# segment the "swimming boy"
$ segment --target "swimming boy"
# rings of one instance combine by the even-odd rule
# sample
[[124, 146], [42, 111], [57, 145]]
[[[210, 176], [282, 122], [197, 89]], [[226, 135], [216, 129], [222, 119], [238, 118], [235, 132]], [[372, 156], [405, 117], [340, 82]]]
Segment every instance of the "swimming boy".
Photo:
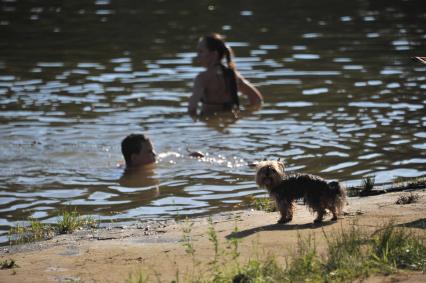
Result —
[[[255, 87], [240, 74], [236, 70], [235, 65], [232, 59], [232, 50], [225, 42], [221, 35], [215, 33], [202, 37], [198, 43], [197, 54], [197, 60], [200, 65], [207, 69], [196, 76], [194, 84], [193, 93], [189, 100], [188, 109], [188, 113], [196, 116], [198, 103], [202, 103], [201, 113], [206, 114], [221, 111], [231, 111], [239, 108], [239, 102], [238, 93], [239, 91], [247, 97], [250, 105], [260, 105], [263, 101], [263, 97], [259, 90]], [[227, 65], [223, 65], [222, 61], [225, 56]]]
[[126, 164], [126, 169], [135, 168], [146, 165], [155, 163], [156, 159], [156, 154], [152, 144], [149, 138], [142, 134], [131, 134], [124, 138], [121, 144], [121, 150], [125, 160]]

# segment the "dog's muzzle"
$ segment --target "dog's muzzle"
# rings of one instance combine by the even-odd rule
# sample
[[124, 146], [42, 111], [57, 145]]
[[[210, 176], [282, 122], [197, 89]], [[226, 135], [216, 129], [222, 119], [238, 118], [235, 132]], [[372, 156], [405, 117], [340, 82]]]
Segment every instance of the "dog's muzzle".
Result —
[[273, 181], [273, 179], [269, 177], [265, 177], [262, 179], [262, 183], [267, 186], [271, 186]]

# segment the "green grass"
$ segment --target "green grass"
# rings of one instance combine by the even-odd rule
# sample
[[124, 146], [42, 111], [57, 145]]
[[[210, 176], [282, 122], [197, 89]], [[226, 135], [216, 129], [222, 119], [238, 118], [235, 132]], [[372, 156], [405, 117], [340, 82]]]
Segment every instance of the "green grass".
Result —
[[192, 242], [192, 238], [191, 234], [194, 223], [187, 220], [186, 219], [182, 227], [182, 233], [183, 233], [181, 241], [182, 242], [184, 247], [185, 247], [185, 252], [190, 255], [193, 256], [194, 256], [195, 253], [195, 249]]
[[295, 250], [287, 260], [287, 264], [283, 270], [283, 275], [280, 273], [276, 274], [280, 277], [284, 277], [279, 281], [294, 282], [302, 282], [307, 281], [316, 282], [321, 281], [322, 275], [322, 264], [321, 260], [318, 255], [315, 244], [314, 239], [310, 236], [304, 239], [299, 235], [297, 246]]
[[250, 199], [249, 206], [254, 208], [254, 209], [267, 212], [275, 212], [277, 211], [275, 202], [272, 199], [268, 198], [257, 198], [253, 197]]
[[213, 244], [214, 250], [214, 258], [212, 262], [216, 269], [220, 253], [219, 246], [219, 242], [217, 234], [213, 224], [213, 221], [211, 217], [209, 217], [208, 222], [209, 223], [208, 232], [209, 241]]
[[338, 233], [334, 233], [332, 237], [324, 233], [328, 244], [326, 255], [322, 257], [317, 253], [314, 240], [309, 237], [305, 239], [299, 238], [297, 247], [284, 266], [280, 266], [271, 258], [261, 261], [250, 261], [242, 268], [243, 272], [237, 272], [233, 278], [243, 279], [237, 282], [346, 282], [367, 277], [374, 274], [388, 275], [402, 269], [426, 272], [426, 254], [425, 235], [417, 235], [404, 228], [398, 227], [390, 223], [371, 234], [367, 233], [354, 224], [347, 230], [342, 230]]
[[10, 244], [20, 244], [37, 241], [49, 239], [55, 234], [54, 229], [51, 225], [41, 223], [41, 222], [31, 217], [27, 219], [27, 223], [23, 222], [18, 224], [14, 227], [10, 228], [9, 233], [9, 240]]
[[[239, 265], [239, 252], [228, 253], [221, 251], [216, 233], [210, 222], [209, 239], [213, 245], [215, 256], [215, 267], [209, 272], [193, 272], [183, 279], [178, 276], [173, 282], [212, 282], [216, 283], [227, 282], [243, 283], [252, 282], [350, 282], [356, 280], [362, 280], [372, 275], [388, 275], [403, 270], [426, 271], [426, 257], [425, 232], [421, 231], [417, 234], [403, 227], [397, 227], [392, 222], [378, 228], [372, 233], [360, 228], [356, 223], [352, 223], [348, 229], [341, 228], [338, 232], [323, 233], [327, 244], [325, 253], [319, 254], [316, 248], [315, 239], [311, 236], [304, 238], [299, 236], [297, 244], [293, 251], [286, 258], [285, 264], [280, 263], [274, 258], [280, 254], [270, 255], [263, 258], [250, 259], [243, 264]], [[189, 254], [194, 258], [197, 252], [193, 251]], [[131, 282], [145, 282], [143, 281], [127, 281]], [[186, 248], [189, 243], [185, 243]]]
[[75, 208], [68, 207], [59, 213], [57, 219], [57, 223], [52, 225], [43, 223], [29, 216], [28, 221], [24, 221], [9, 229], [9, 243], [12, 245], [32, 242], [49, 239], [58, 234], [62, 234], [71, 233], [81, 227], [95, 227], [99, 223], [91, 216], [83, 217], [77, 212]]
[[379, 268], [386, 267], [382, 270], [406, 269], [426, 272], [426, 252], [425, 237], [421, 238], [417, 235], [402, 228], [398, 228], [395, 226], [390, 224], [381, 229], [372, 238], [370, 259], [372, 260], [373, 265]]
[[0, 261], [0, 269], [10, 269], [18, 267], [16, 264], [15, 260], [11, 259], [9, 260], [4, 260]]
[[327, 243], [327, 256], [323, 262], [324, 268], [322, 272], [324, 276], [324, 278], [339, 282], [353, 279], [366, 277], [371, 273], [370, 268], [366, 262], [366, 255], [369, 251], [368, 242], [368, 234], [360, 229], [354, 222], [347, 230], [339, 229], [341, 230], [330, 235], [324, 233]]
[[97, 221], [93, 217], [87, 216], [88, 217], [83, 217], [79, 214], [75, 208], [69, 207], [61, 211], [56, 225], [56, 229], [59, 234], [64, 234], [71, 233], [80, 228], [85, 227], [93, 227], [97, 225]]
[[71, 210], [67, 209], [69, 210], [63, 210], [60, 215], [57, 224], [57, 230], [59, 234], [64, 234], [71, 233], [81, 226], [81, 222], [80, 217], [78, 213], [75, 209]]
[[272, 256], [264, 260], [251, 259], [241, 268], [235, 272], [231, 272], [225, 275], [221, 278], [217, 278], [220, 280], [205, 281], [208, 282], [229, 282], [238, 283], [261, 282], [283, 282], [287, 281], [285, 277], [285, 272]]
[[142, 283], [149, 282], [149, 277], [144, 274], [143, 272], [138, 272], [140, 273], [130, 274], [128, 279], [124, 282], [129, 283]]

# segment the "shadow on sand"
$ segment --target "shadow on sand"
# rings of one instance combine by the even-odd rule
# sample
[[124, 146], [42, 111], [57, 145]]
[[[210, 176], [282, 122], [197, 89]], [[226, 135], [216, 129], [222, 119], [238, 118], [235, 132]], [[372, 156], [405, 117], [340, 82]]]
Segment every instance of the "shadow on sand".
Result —
[[263, 226], [257, 227], [241, 231], [235, 232], [232, 233], [226, 236], [227, 239], [238, 238], [243, 238], [262, 231], [286, 231], [291, 230], [312, 229], [316, 229], [324, 227], [336, 223], [336, 221], [326, 221], [321, 223], [291, 224], [277, 224], [279, 223]]
[[418, 219], [411, 222], [400, 224], [396, 226], [400, 227], [411, 228], [415, 228], [426, 229], [426, 218], [421, 218], [423, 219]]

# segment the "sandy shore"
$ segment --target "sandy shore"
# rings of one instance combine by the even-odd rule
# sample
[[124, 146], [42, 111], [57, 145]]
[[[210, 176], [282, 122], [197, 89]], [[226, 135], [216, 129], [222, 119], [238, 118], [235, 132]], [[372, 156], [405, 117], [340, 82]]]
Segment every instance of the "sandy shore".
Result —
[[[149, 276], [149, 282], [169, 282], [175, 278], [178, 272], [180, 279], [207, 272], [212, 268], [211, 263], [214, 257], [214, 247], [208, 236], [209, 225], [208, 216], [184, 221], [151, 221], [129, 227], [108, 229], [82, 230], [69, 235], [57, 236], [50, 240], [37, 243], [2, 248], [0, 252], [0, 260], [12, 259], [16, 261], [17, 268], [0, 270], [0, 282], [125, 282], [129, 275], [142, 271]], [[403, 224], [412, 229], [426, 229], [426, 190], [416, 191], [420, 198], [416, 203], [401, 205], [394, 204], [403, 192], [383, 194], [378, 196], [349, 198], [349, 204], [345, 209], [345, 217], [336, 222], [326, 221], [321, 225], [312, 225], [313, 217], [304, 206], [298, 205], [293, 222], [283, 225], [276, 224], [279, 214], [248, 210], [229, 212], [212, 216], [220, 250], [231, 253], [229, 238], [233, 236], [239, 239], [239, 261], [246, 262], [249, 258], [265, 256], [269, 254], [275, 255], [279, 261], [284, 259], [296, 245], [298, 236], [313, 236], [320, 252], [325, 248], [324, 233], [332, 233], [354, 223], [372, 230], [392, 220], [399, 224]], [[367, 282], [426, 282], [426, 275], [414, 272], [368, 278]], [[182, 240], [184, 235], [191, 236], [191, 244], [195, 251], [195, 271], [193, 257], [186, 252]], [[237, 226], [239, 232], [233, 232]]]

